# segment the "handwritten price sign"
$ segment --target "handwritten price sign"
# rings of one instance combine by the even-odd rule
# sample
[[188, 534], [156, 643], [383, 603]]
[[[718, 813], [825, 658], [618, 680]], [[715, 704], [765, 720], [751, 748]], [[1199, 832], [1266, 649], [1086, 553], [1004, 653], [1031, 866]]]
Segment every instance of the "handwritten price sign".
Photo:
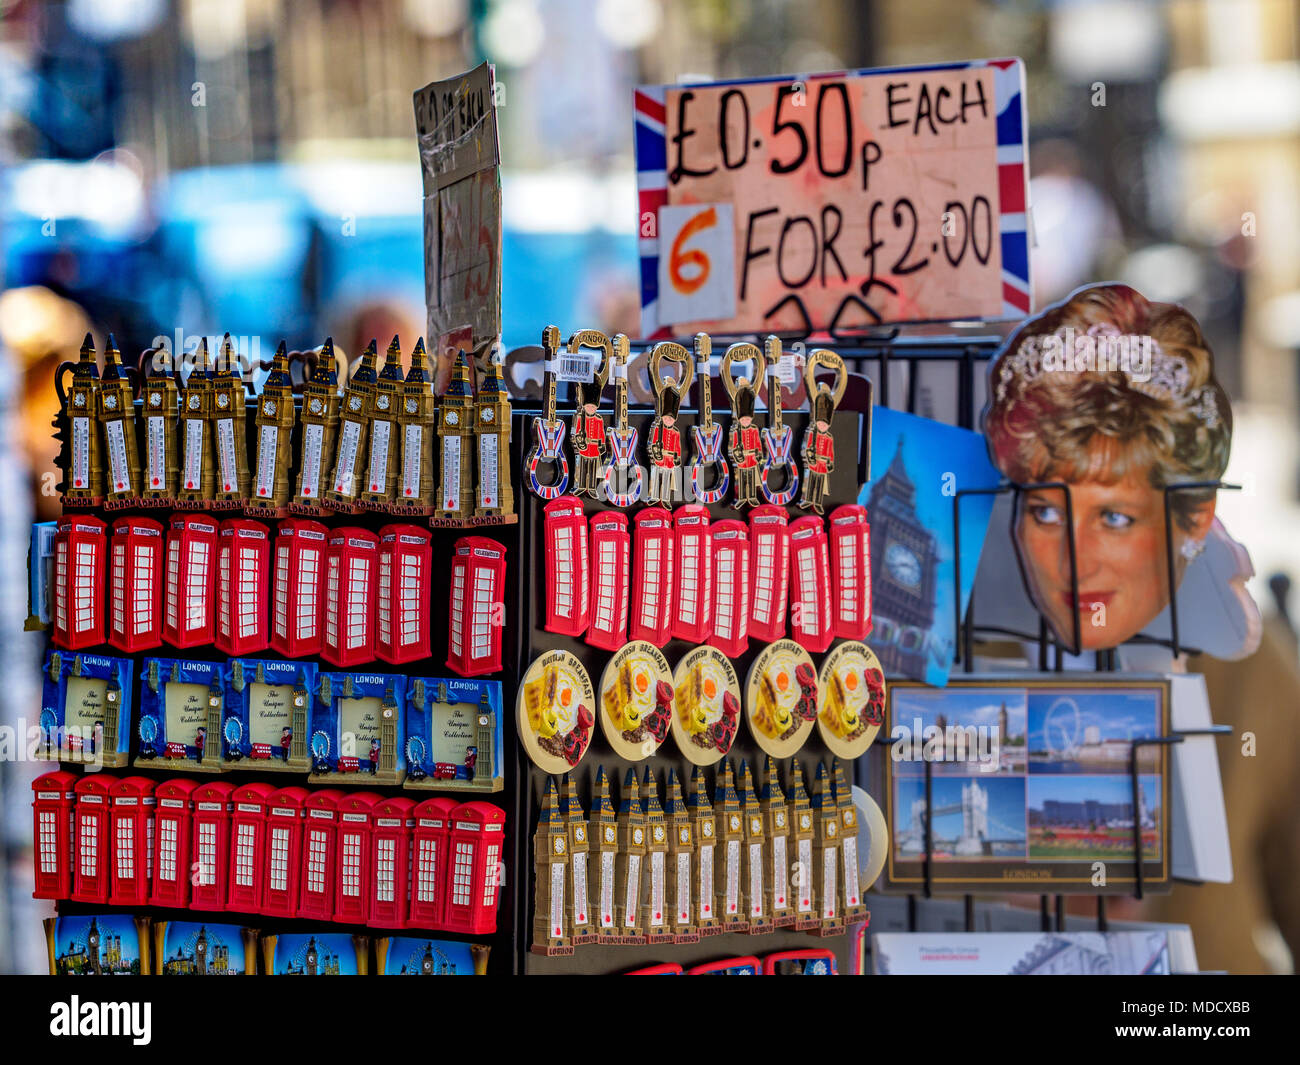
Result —
[[922, 68], [906, 68], [699, 85], [641, 87], [636, 94], [636, 148], [639, 179], [643, 334], [648, 337], [693, 333], [807, 332], [905, 322], [1023, 317], [1030, 309], [1026, 207], [1026, 135], [1022, 63], [1009, 59]]

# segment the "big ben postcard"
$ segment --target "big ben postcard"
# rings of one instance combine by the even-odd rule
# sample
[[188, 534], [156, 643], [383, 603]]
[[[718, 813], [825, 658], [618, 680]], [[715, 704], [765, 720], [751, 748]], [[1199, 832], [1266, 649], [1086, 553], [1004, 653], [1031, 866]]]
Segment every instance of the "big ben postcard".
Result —
[[[888, 408], [873, 409], [870, 480], [858, 500], [867, 507], [870, 532], [873, 627], [868, 640], [888, 676], [945, 686], [957, 647], [957, 546], [960, 542], [960, 609], [964, 616], [988, 527], [995, 495], [965, 493], [995, 488], [1001, 478], [988, 459], [985, 441], [980, 434]], [[960, 538], [956, 537], [955, 513], [960, 523]]]

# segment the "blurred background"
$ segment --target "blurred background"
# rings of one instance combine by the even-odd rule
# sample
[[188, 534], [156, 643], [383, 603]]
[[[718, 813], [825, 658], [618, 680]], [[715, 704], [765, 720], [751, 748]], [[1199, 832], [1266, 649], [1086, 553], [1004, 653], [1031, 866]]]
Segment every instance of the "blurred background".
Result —
[[[1249, 547], [1258, 575], [1251, 587], [1295, 666], [1295, 643], [1284, 613], [1289, 577], [1300, 570], [1300, 225], [1300, 6], [1292, 0], [909, 0], [905, 3], [815, 0], [212, 0], [0, 0], [0, 406], [0, 645], [6, 649], [3, 718], [35, 716], [38, 640], [24, 635], [26, 534], [33, 518], [54, 516], [53, 371], [88, 331], [113, 332], [129, 354], [176, 333], [255, 337], [265, 359], [283, 337], [293, 349], [315, 346], [328, 333], [353, 353], [374, 333], [424, 333], [420, 173], [414, 135], [412, 91], [489, 59], [504, 90], [500, 117], [504, 204], [504, 337], [507, 347], [534, 342], [548, 321], [638, 333], [632, 90], [635, 84], [1017, 55], [1027, 63], [1036, 300], [1040, 307], [1088, 280], [1126, 280], [1150, 298], [1183, 302], [1206, 328], [1237, 419], [1230, 478], [1246, 490], [1219, 499], [1224, 524]], [[5, 893], [0, 891], [0, 972], [41, 970], [40, 907], [30, 899], [30, 763], [2, 760]], [[1251, 966], [1288, 969], [1295, 930], [1261, 903]], [[1300, 710], [1284, 693], [1284, 734]], [[1293, 899], [1298, 869], [1283, 860]], [[1273, 894], [1247, 881], [1232, 891]]]

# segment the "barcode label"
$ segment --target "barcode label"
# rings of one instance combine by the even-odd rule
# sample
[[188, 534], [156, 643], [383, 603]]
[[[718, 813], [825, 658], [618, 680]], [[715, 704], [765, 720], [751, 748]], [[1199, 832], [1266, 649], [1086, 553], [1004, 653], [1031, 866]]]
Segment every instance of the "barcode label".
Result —
[[594, 371], [595, 363], [594, 354], [577, 353], [562, 355], [559, 360], [558, 380], [566, 382], [589, 383], [594, 380]]
[[274, 425], [263, 425], [260, 431], [257, 471], [256, 494], [257, 498], [270, 498], [274, 488], [278, 434], [278, 427]]
[[386, 493], [386, 482], [389, 442], [392, 422], [387, 421], [375, 421], [372, 426], [369, 462], [369, 489], [371, 493]]
[[483, 433], [479, 438], [479, 471], [478, 506], [485, 509], [501, 506], [498, 488], [498, 436], [493, 433]]
[[446, 511], [458, 511], [460, 507], [460, 473], [461, 453], [459, 436], [448, 436], [443, 438], [442, 488], [442, 509]]
[[318, 498], [320, 473], [322, 458], [323, 426], [316, 424], [307, 424], [304, 428], [302, 450], [302, 468], [299, 494], [301, 498]]
[[221, 489], [225, 493], [235, 492], [238, 486], [233, 419], [219, 419], [216, 426], [217, 434], [217, 453], [222, 484]]
[[203, 464], [203, 420], [199, 418], [185, 419], [184, 485], [188, 490], [200, 490]]
[[355, 494], [354, 479], [355, 461], [360, 441], [361, 427], [360, 423], [349, 420], [344, 420], [339, 442], [339, 448], [334, 477], [334, 491], [348, 497]]
[[85, 417], [78, 417], [72, 419], [73, 429], [73, 488], [89, 488], [89, 464], [90, 430], [89, 419]]
[[422, 426], [417, 424], [405, 426], [403, 457], [402, 484], [402, 494], [404, 498], [413, 498], [419, 495], [422, 455]]
[[113, 480], [113, 492], [129, 494], [132, 490], [124, 436], [124, 428], [121, 421], [115, 419], [105, 424], [111, 475]]
[[147, 468], [148, 485], [151, 490], [165, 490], [166, 453], [165, 418], [160, 416], [151, 416], [146, 419]]

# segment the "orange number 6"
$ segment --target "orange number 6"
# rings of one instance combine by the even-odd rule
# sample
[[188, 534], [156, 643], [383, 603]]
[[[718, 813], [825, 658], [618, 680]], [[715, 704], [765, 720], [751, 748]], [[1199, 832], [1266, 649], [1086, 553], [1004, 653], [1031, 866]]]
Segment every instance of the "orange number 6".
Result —
[[[669, 273], [674, 288], [684, 295], [690, 295], [707, 282], [710, 272], [710, 263], [706, 254], [701, 250], [682, 251], [683, 244], [698, 232], [717, 225], [717, 214], [714, 206], [708, 209], [694, 216], [682, 227], [673, 243], [670, 256]], [[682, 271], [684, 267], [694, 267], [698, 272], [692, 277], [684, 277]]]

